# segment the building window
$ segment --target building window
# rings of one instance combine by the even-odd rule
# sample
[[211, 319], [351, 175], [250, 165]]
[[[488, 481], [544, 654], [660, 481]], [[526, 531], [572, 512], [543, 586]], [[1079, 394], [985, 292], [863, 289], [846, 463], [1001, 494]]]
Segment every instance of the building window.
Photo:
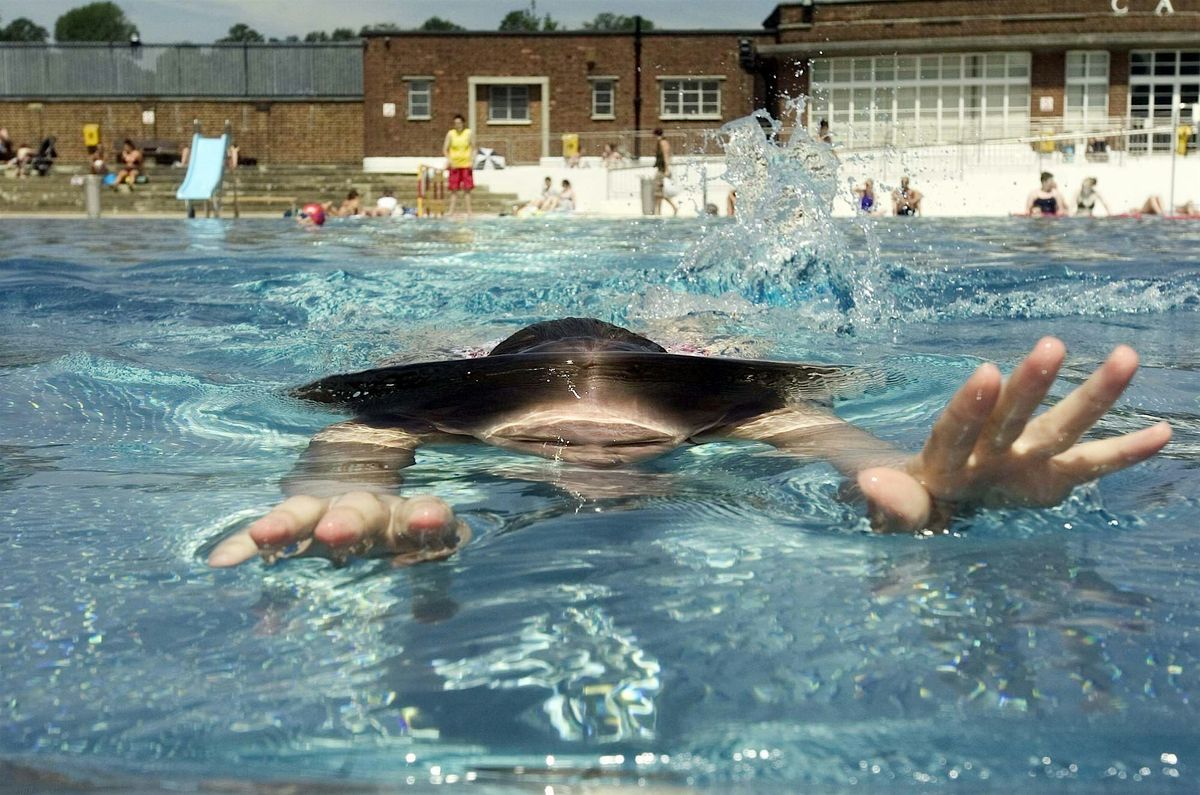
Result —
[[665, 119], [721, 119], [721, 103], [720, 78], [660, 78], [661, 101], [660, 106], [660, 118]]
[[[1183, 51], [1163, 50], [1159, 51], [1135, 51], [1130, 53], [1129, 112], [1131, 127], [1170, 127], [1174, 110], [1180, 103], [1194, 104], [1200, 101], [1200, 50]], [[1132, 152], [1170, 152], [1176, 138], [1167, 130], [1158, 133], [1131, 136], [1129, 143]]]
[[811, 63], [811, 104], [807, 123], [814, 132], [821, 119], [827, 119], [837, 141], [851, 147], [947, 143], [1028, 134], [1030, 111], [1030, 55], [1026, 52], [1003, 52], [818, 59]]
[[432, 81], [425, 79], [412, 79], [407, 81], [408, 100], [407, 111], [407, 119], [412, 120], [427, 120], [432, 118], [431, 98], [432, 94]]
[[591, 80], [592, 98], [592, 106], [591, 119], [611, 119], [615, 117], [615, 80], [611, 78], [597, 78]]
[[1109, 54], [1104, 51], [1069, 51], [1066, 56], [1066, 69], [1064, 115], [1065, 124], [1068, 130], [1085, 131], [1106, 125], [1108, 116]]
[[525, 85], [492, 85], [489, 90], [488, 121], [492, 123], [530, 123], [529, 102], [529, 87]]

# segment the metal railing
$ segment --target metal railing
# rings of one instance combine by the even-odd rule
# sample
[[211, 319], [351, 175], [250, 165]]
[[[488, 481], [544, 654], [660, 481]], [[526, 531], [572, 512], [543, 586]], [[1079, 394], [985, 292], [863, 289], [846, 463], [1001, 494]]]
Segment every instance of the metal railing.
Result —
[[203, 45], [55, 44], [0, 43], [0, 97], [39, 99], [91, 97], [254, 98], [309, 98], [360, 99], [363, 93], [362, 47], [359, 42], [340, 43], [238, 43]]

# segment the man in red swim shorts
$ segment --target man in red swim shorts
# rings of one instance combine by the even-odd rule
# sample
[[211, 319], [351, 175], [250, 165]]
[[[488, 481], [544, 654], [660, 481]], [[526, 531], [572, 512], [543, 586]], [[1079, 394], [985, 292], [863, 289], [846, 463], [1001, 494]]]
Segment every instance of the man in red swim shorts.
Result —
[[454, 214], [458, 195], [460, 191], [464, 194], [467, 218], [471, 213], [471, 204], [470, 193], [474, 186], [472, 169], [475, 158], [475, 145], [471, 130], [464, 127], [465, 121], [461, 114], [455, 114], [453, 121], [453, 128], [448, 131], [444, 139], [443, 154], [447, 158], [448, 176], [448, 187], [450, 198], [447, 214]]

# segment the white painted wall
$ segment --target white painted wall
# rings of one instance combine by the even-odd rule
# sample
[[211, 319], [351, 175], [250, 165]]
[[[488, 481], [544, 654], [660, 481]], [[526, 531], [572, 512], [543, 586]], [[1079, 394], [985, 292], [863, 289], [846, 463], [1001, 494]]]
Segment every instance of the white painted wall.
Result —
[[[1116, 214], [1140, 207], [1148, 195], [1159, 195], [1166, 204], [1170, 188], [1172, 157], [1165, 155], [1135, 157], [1113, 152], [1108, 163], [1089, 162], [1080, 154], [1066, 161], [1060, 153], [1040, 157], [1025, 144], [1000, 144], [981, 146], [942, 147], [843, 154], [839, 175], [839, 196], [833, 214], [844, 216], [853, 214], [850, 187], [871, 176], [886, 208], [890, 210], [890, 193], [903, 175], [909, 175], [913, 186], [924, 192], [923, 213], [931, 217], [976, 216], [1004, 216], [1023, 210], [1028, 192], [1037, 188], [1040, 170], [1051, 170], [1068, 201], [1072, 203], [1084, 177], [1097, 177], [1097, 188]], [[561, 158], [544, 158], [541, 165], [475, 171], [475, 183], [495, 192], [516, 194], [522, 202], [541, 193], [543, 178], [549, 175], [557, 187], [564, 178], [573, 182], [581, 214], [616, 217], [641, 215], [640, 180], [654, 176], [649, 158], [636, 168], [610, 170], [586, 158], [582, 168], [567, 168]], [[682, 217], [701, 214], [706, 200], [724, 216], [729, 185], [719, 178], [725, 169], [720, 159], [675, 157], [674, 169], [685, 191], [676, 198]], [[1200, 156], [1178, 157], [1175, 162], [1176, 204], [1191, 200], [1200, 203]], [[415, 174], [418, 165], [443, 166], [442, 157], [425, 158], [369, 158], [364, 161], [364, 171]]]

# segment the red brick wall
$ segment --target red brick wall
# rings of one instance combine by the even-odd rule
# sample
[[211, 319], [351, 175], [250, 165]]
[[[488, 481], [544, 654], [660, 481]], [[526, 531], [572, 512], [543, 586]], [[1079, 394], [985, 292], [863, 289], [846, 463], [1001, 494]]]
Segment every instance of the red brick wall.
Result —
[[[133, 140], [164, 139], [183, 142], [191, 139], [193, 119], [200, 119], [204, 135], [219, 135], [226, 118], [231, 122], [234, 139], [244, 156], [257, 158], [261, 163], [356, 163], [362, 161], [362, 105], [356, 102], [279, 102], [269, 103], [202, 101], [47, 101], [39, 103], [0, 101], [0, 121], [17, 143], [27, 142], [33, 145], [48, 135], [55, 135], [61, 162], [84, 162], [86, 154], [82, 138], [82, 125], [98, 122], [105, 148], [111, 156], [114, 146], [127, 136]], [[143, 125], [142, 111], [155, 109], [155, 124]]]
[[[364, 64], [364, 151], [367, 156], [415, 156], [440, 154], [443, 139], [455, 113], [467, 115], [468, 77], [520, 76], [549, 78], [550, 155], [560, 154], [562, 133], [579, 133], [583, 155], [596, 155], [618, 132], [635, 128], [634, 101], [636, 79], [633, 35], [561, 34], [501, 35], [469, 33], [454, 35], [401, 34], [368, 39]], [[731, 32], [650, 33], [643, 36], [641, 130], [648, 132], [658, 126], [675, 133], [711, 128], [754, 110], [754, 78], [738, 64], [738, 40], [747, 37], [766, 42], [766, 36]], [[723, 76], [721, 119], [670, 121], [660, 120], [659, 76]], [[540, 105], [531, 105], [531, 126], [488, 125], [481, 96], [477, 96], [476, 141], [483, 146], [518, 149], [508, 154], [523, 162], [540, 156]], [[432, 120], [408, 121], [405, 76], [433, 76]], [[614, 119], [591, 119], [591, 84], [588, 77], [616, 77]], [[396, 117], [384, 118], [383, 103], [396, 103]]]
[[1154, 14], [1159, 0], [1122, 0], [1131, 11], [1125, 15], [1112, 14], [1110, 0], [907, 0], [881, 0], [872, 2], [820, 5], [813, 8], [813, 26], [786, 27], [801, 20], [802, 7], [785, 5], [781, 10], [780, 41], [838, 41], [865, 40], [883, 42], [890, 38], [936, 38], [949, 36], [1008, 35], [1051, 33], [1080, 34], [1084, 33], [1173, 31], [1183, 34], [1196, 34], [1200, 0], [1171, 0], [1176, 14], [1159, 16]]
[[[1062, 117], [1064, 110], [1065, 92], [1064, 88], [1065, 78], [1066, 55], [1064, 51], [1032, 52], [1031, 57], [1030, 87], [1031, 117], [1035, 119], [1039, 118]], [[1053, 98], [1053, 108], [1048, 111], [1042, 111], [1040, 105], [1041, 99], [1044, 95]]]

